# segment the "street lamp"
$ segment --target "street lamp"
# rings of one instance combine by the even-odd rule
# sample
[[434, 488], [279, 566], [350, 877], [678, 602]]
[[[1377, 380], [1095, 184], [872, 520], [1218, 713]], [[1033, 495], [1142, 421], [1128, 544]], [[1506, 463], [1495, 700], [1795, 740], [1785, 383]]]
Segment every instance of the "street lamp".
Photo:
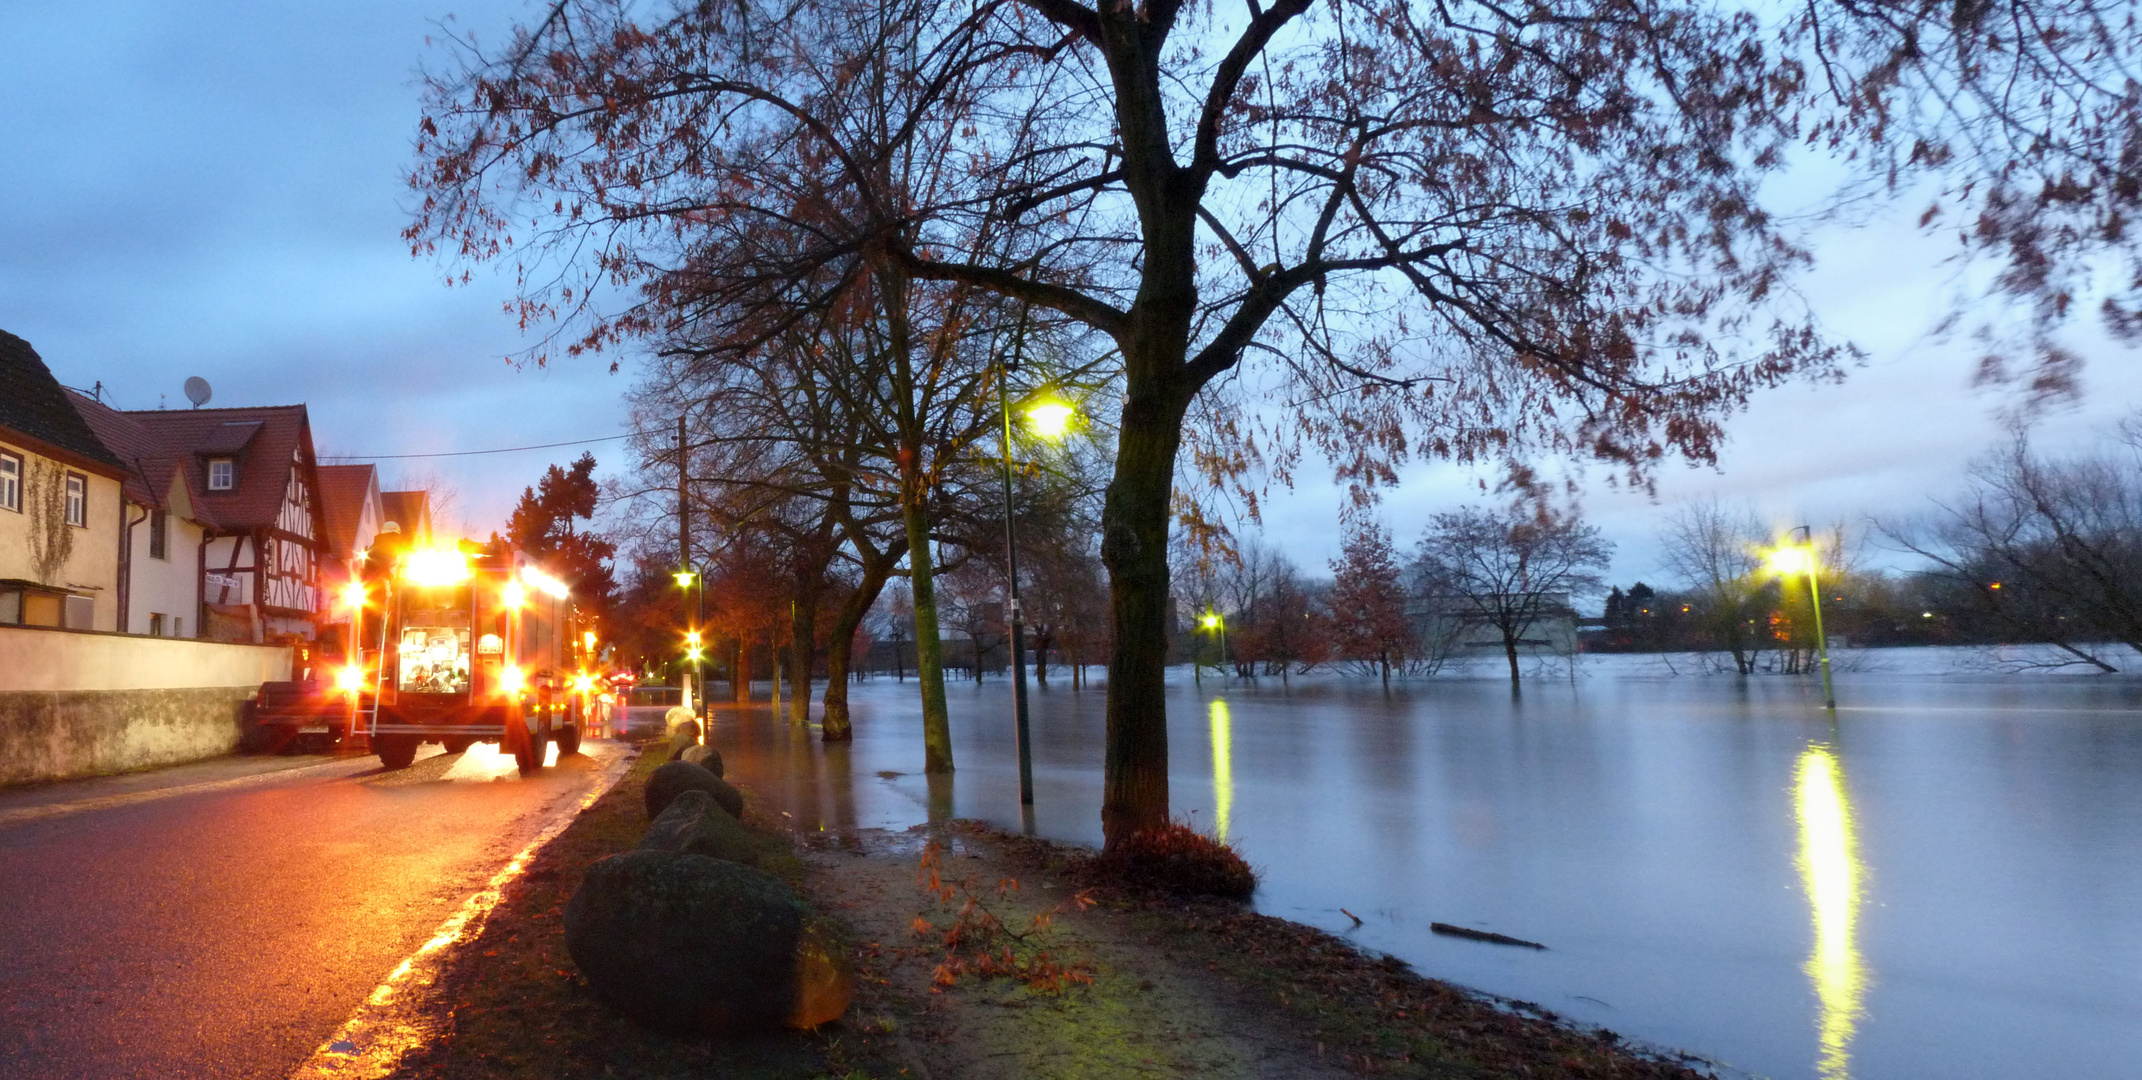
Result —
[[[1001, 461], [1004, 496], [1007, 567], [1007, 610], [1010, 638], [1015, 734], [1018, 756], [1021, 806], [1028, 807], [1034, 804], [1029, 709], [1025, 683], [1023, 621], [1020, 606], [1012, 458], [1013, 442], [1012, 416], [1007, 387], [1009, 373], [1018, 367], [1018, 353], [1023, 347], [1025, 324], [1022, 316], [1011, 360], [999, 362], [997, 385], [1002, 422]], [[1052, 441], [1064, 437], [1076, 413], [1071, 405], [1048, 397], [1029, 405], [1025, 411], [1028, 429], [1038, 436]]]
[[[1221, 615], [1211, 608], [1199, 620], [1200, 627], [1208, 632], [1216, 634], [1221, 655], [1217, 666], [1225, 677], [1227, 666], [1227, 655], [1224, 620]], [[1194, 668], [1199, 666], [1194, 663]]]
[[[690, 567], [676, 572], [673, 576], [683, 593], [680, 598], [687, 626], [685, 638], [688, 648], [686, 657], [692, 662], [692, 671], [682, 704], [701, 716], [705, 695], [704, 688], [701, 641], [699, 625], [704, 615], [703, 576]], [[696, 609], [692, 602], [693, 598], [692, 588], [695, 584], [699, 585]]]
[[1815, 634], [1823, 680], [1826, 707], [1834, 711], [1836, 705], [1826, 638], [1821, 617], [1817, 571], [1818, 562], [1813, 551], [1810, 527], [1803, 525], [1792, 530], [1801, 535], [1801, 543], [1784, 545], [1772, 551], [1768, 560], [1772, 568], [1783, 576], [1805, 572], [1809, 584]]

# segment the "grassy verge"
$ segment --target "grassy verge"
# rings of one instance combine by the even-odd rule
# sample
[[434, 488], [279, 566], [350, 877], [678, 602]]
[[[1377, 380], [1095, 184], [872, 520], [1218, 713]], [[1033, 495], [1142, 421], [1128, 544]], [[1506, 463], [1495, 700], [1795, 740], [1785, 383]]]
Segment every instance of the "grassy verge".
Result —
[[[636, 1027], [600, 1003], [579, 975], [563, 941], [562, 912], [590, 863], [636, 846], [648, 825], [642, 802], [646, 777], [668, 757], [657, 743], [649, 746], [619, 782], [533, 858], [526, 873], [509, 885], [479, 934], [446, 969], [432, 995], [446, 1015], [445, 1036], [404, 1061], [396, 1076], [414, 1078], [500, 1078], [504, 1080], [544, 1080], [548, 1078], [716, 1076], [739, 1080], [890, 1076], [899, 1072], [860, 1058], [835, 1032], [774, 1034], [713, 1044], [672, 1039]], [[746, 825], [787, 845], [787, 833], [761, 816], [747, 791]], [[797, 884], [804, 869], [792, 856], [767, 868]]]
[[1498, 1002], [1416, 973], [1400, 959], [1366, 954], [1338, 937], [1298, 923], [1250, 912], [1241, 905], [1126, 889], [1114, 875], [1095, 872], [1091, 852], [997, 832], [993, 837], [1013, 861], [1093, 885], [1103, 918], [1116, 919], [1156, 947], [1205, 967], [1234, 989], [1308, 1033], [1319, 1050], [1366, 1074], [1419, 1077], [1554, 1077], [1611, 1080], [1697, 1080], [1705, 1075], [1683, 1065], [1630, 1051], [1612, 1031], [1584, 1031], [1570, 1027], [1552, 1013], [1524, 1002]]
[[[1069, 947], [1064, 966], [1088, 974], [1059, 993], [1036, 993], [1020, 979], [940, 978], [948, 913], [915, 884], [926, 871], [913, 839], [810, 837], [812, 852], [800, 861], [780, 818], [763, 816], [748, 792], [745, 825], [792, 853], [772, 867], [857, 931], [860, 986], [848, 1016], [823, 1030], [708, 1043], [673, 1040], [631, 1025], [595, 1000], [563, 946], [562, 909], [593, 861], [634, 847], [647, 827], [642, 802], [645, 779], [666, 755], [651, 746], [616, 786], [540, 852], [495, 908], [480, 935], [444, 970], [433, 992], [446, 1034], [405, 1062], [398, 1075], [415, 1078], [681, 1077], [890, 1079], [927, 1070], [937, 1080], [1008, 1076], [1142, 1077], [1168, 1075], [1599, 1078], [1605, 1080], [1694, 1080], [1700, 1073], [1628, 1051], [1612, 1033], [1576, 1031], [1535, 1007], [1497, 1002], [1417, 975], [1397, 960], [1364, 954], [1333, 935], [1226, 903], [1155, 895], [1126, 887], [1093, 865], [1092, 852], [992, 831], [965, 821], [932, 828], [931, 835], [959, 844], [955, 876], [989, 884], [1025, 876], [1029, 887], [986, 899], [1015, 926], [1076, 890], [1090, 889], [1101, 905], [1064, 914], [1063, 933], [1045, 932], [1027, 944]], [[934, 920], [927, 935], [911, 932], [919, 913]]]

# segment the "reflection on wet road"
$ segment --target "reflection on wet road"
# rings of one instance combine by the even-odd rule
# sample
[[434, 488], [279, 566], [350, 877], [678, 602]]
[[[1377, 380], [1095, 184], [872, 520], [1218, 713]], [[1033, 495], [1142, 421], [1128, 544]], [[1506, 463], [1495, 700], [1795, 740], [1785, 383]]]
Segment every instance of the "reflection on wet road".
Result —
[[[1579, 680], [1539, 680], [1514, 700], [1503, 680], [1439, 679], [1381, 689], [1374, 680], [1182, 681], [1170, 688], [1171, 809], [1228, 836], [1264, 874], [1256, 905], [1404, 958], [1424, 971], [1778, 1080], [2126, 1075], [2142, 1049], [2142, 681], [2098, 678], [1844, 675], [1835, 726], [1807, 683], [1788, 678], [1674, 677], [1589, 658]], [[924, 778], [914, 682], [875, 681], [853, 687], [856, 742], [831, 749], [763, 709], [723, 711], [711, 729], [734, 774], [808, 828], [903, 827], [935, 816], [962, 815], [1022, 829], [1009, 695], [1003, 681], [949, 686], [957, 774]], [[1053, 685], [1032, 693], [1037, 834], [1098, 844], [1104, 695]], [[1543, 953], [1436, 937], [1432, 920], [1475, 926], [1550, 945]]]
[[0, 1077], [285, 1077], [541, 830], [574, 807], [618, 747], [590, 742], [588, 749], [525, 781], [489, 747], [462, 755], [434, 754], [397, 773], [379, 772], [373, 759], [326, 761], [281, 773], [254, 772], [268, 759], [237, 759], [151, 774], [0, 794], [0, 810], [37, 810], [0, 823]]

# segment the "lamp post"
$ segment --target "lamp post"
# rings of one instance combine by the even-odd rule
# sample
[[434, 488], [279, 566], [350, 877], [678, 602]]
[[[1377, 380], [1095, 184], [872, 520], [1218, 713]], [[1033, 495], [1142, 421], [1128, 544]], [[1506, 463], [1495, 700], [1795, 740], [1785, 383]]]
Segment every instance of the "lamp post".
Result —
[[1227, 657], [1224, 618], [1218, 613], [1210, 608], [1200, 619], [1200, 627], [1216, 635], [1220, 653], [1219, 662], [1216, 666], [1226, 678]]
[[1802, 525], [1792, 530], [1801, 536], [1801, 543], [1782, 546], [1771, 553], [1769, 560], [1773, 568], [1782, 574], [1805, 572], [1809, 585], [1815, 635], [1824, 691], [1826, 707], [1833, 710], [1837, 707], [1832, 681], [1830, 663], [1820, 607], [1817, 563], [1812, 544], [1810, 526]]
[[[703, 621], [703, 575], [693, 568], [688, 567], [673, 575], [683, 593], [680, 599], [685, 614], [687, 626], [685, 637], [688, 658], [693, 665], [683, 704], [693, 710], [695, 716], [704, 716], [703, 650], [700, 625]], [[692, 591], [695, 585], [699, 586], [696, 597]]]
[[[997, 382], [1002, 428], [1000, 457], [1004, 499], [1007, 570], [1007, 613], [1010, 643], [1015, 731], [1022, 808], [1034, 803], [1029, 708], [1025, 679], [1025, 655], [1017, 554], [1014, 478], [1012, 465], [1013, 431], [1007, 383], [1009, 373], [1018, 367], [1018, 350], [1023, 348], [1024, 324], [1022, 319], [1012, 360], [1000, 361]], [[1030, 428], [1038, 435], [1052, 440], [1062, 437], [1068, 430], [1074, 411], [1068, 404], [1046, 399], [1026, 409]]]

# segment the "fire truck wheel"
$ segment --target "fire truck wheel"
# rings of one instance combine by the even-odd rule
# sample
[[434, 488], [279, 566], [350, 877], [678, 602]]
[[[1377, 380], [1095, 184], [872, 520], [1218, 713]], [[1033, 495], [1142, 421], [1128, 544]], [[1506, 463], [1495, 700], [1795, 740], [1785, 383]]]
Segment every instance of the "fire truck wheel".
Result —
[[476, 740], [471, 737], [449, 737], [442, 740], [442, 745], [447, 753], [461, 753], [466, 751]]
[[578, 753], [582, 735], [579, 723], [571, 723], [557, 731], [555, 736], [561, 757]]
[[397, 770], [409, 767], [413, 762], [419, 743], [416, 737], [404, 734], [385, 734], [373, 736], [373, 746], [385, 769]]

